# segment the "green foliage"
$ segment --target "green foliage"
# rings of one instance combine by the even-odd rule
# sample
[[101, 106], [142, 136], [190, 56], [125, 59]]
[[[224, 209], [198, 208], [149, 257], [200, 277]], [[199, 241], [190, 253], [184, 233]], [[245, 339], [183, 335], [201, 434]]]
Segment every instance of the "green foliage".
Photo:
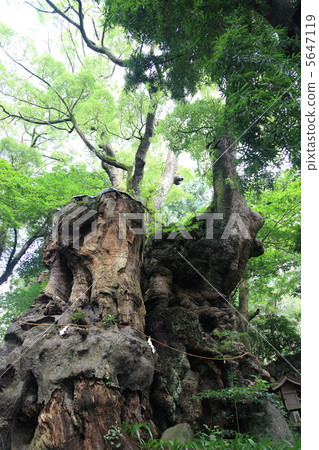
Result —
[[104, 436], [104, 440], [105, 438], [112, 446], [112, 448], [120, 448], [121, 446], [121, 442], [119, 442], [120, 438], [123, 436], [123, 432], [121, 427], [116, 424], [116, 425], [111, 426], [111, 427], [108, 431]]
[[[40, 241], [49, 233], [51, 226], [51, 218], [56, 209], [62, 206], [70, 200], [72, 196], [82, 193], [93, 194], [98, 192], [105, 186], [100, 172], [96, 171], [89, 172], [84, 165], [71, 166], [67, 168], [56, 166], [52, 171], [37, 175], [35, 166], [33, 175], [28, 174], [30, 167], [27, 166], [27, 175], [24, 170], [24, 165], [15, 167], [5, 159], [0, 159], [0, 187], [1, 197], [0, 206], [2, 212], [0, 222], [1, 235], [0, 240], [0, 255], [3, 259], [4, 274], [7, 266], [10, 270], [10, 261], [17, 256], [20, 250], [27, 241], [34, 239]], [[39, 262], [40, 257], [38, 252], [32, 264], [32, 254], [21, 255], [29, 261], [29, 272], [34, 264], [42, 271]], [[18, 257], [17, 263], [22, 259]], [[11, 254], [15, 248], [15, 254]]]
[[183, 151], [187, 152], [197, 161], [202, 161], [207, 155], [207, 150], [209, 150], [217, 136], [222, 132], [222, 125], [224, 106], [221, 100], [213, 97], [207, 94], [205, 97], [188, 103], [179, 103], [172, 113], [168, 114], [161, 123], [158, 130], [169, 143], [170, 148], [177, 154]]
[[288, 316], [272, 313], [268, 313], [256, 318], [254, 321], [254, 327], [250, 328], [248, 336], [252, 352], [260, 358], [261, 360], [270, 361], [277, 358], [278, 352], [283, 355], [298, 354], [301, 350], [301, 342], [300, 317], [286, 317]]
[[7, 137], [0, 140], [0, 158], [8, 161], [15, 169], [20, 170], [27, 175], [32, 175], [34, 171], [35, 167], [39, 167], [42, 163], [42, 156], [40, 152], [35, 148], [31, 148], [26, 144], [17, 142], [16, 140], [11, 137]]
[[[20, 316], [24, 312], [30, 307], [34, 300], [40, 293], [44, 288], [47, 283], [46, 281], [40, 284], [33, 280], [29, 281], [27, 284], [22, 282], [20, 278], [20, 283], [10, 291], [5, 293], [0, 294], [0, 314], [1, 318], [0, 335], [0, 339], [3, 339], [6, 331], [12, 320], [12, 318]], [[18, 282], [16, 280], [16, 285]]]
[[199, 178], [188, 181], [186, 179], [181, 186], [173, 186], [166, 198], [161, 209], [161, 214], [166, 223], [175, 222], [185, 223], [196, 215], [207, 209], [211, 200], [211, 191], [205, 182]]
[[[169, 91], [175, 99], [182, 100], [196, 93], [203, 83], [216, 83], [223, 98], [224, 107], [214, 120], [209, 119], [214, 109], [208, 115], [202, 114], [199, 118], [205, 125], [188, 127], [188, 121], [196, 124], [196, 110], [200, 107], [205, 108], [207, 100], [181, 104], [176, 109], [177, 121], [169, 126], [171, 133], [169, 140], [176, 141], [176, 146], [180, 147], [179, 139], [182, 134], [182, 144], [197, 152], [200, 144], [202, 152], [221, 133], [227, 133], [240, 142], [239, 160], [245, 169], [244, 181], [271, 176], [274, 167], [278, 167], [286, 157], [294, 166], [300, 165], [300, 109], [299, 100], [300, 96], [298, 44], [289, 38], [285, 29], [274, 29], [262, 15], [267, 9], [242, 0], [223, 2], [215, 0], [208, 3], [203, 0], [178, 0], [170, 3], [159, 0], [149, 0], [138, 2], [112, 0], [105, 3], [106, 18], [110, 25], [115, 24], [123, 26], [130, 37], [152, 49], [147, 55], [146, 50], [134, 54], [130, 61], [128, 78], [130, 85], [149, 82]], [[178, 118], [181, 114], [188, 119], [181, 123]], [[293, 47], [294, 53], [287, 51]]]
[[247, 333], [240, 333], [236, 331], [232, 330], [233, 331], [214, 332], [214, 337], [220, 338], [220, 340], [217, 346], [212, 348], [213, 351], [217, 351], [221, 353], [224, 358], [232, 356], [235, 349], [236, 351], [236, 344], [240, 343], [241, 342], [241, 338], [247, 335]]
[[[285, 441], [279, 444], [274, 444], [270, 438], [256, 439], [246, 434], [235, 433], [227, 433], [229, 437], [225, 437], [225, 432], [217, 427], [211, 429], [206, 425], [204, 425], [205, 429], [195, 435], [194, 439], [186, 442], [180, 442], [177, 438], [173, 441], [163, 441], [159, 439], [154, 439], [150, 428], [148, 424], [129, 424], [127, 421], [123, 423], [123, 431], [128, 434], [131, 439], [136, 439], [143, 450], [193, 450], [208, 449], [213, 450], [217, 449], [248, 450], [252, 449], [259, 450], [283, 450], [285, 449], [300, 450], [300, 437], [295, 436], [295, 444]], [[149, 435], [148, 439], [141, 436], [141, 430], [146, 432]]]
[[73, 312], [71, 316], [71, 322], [78, 325], [85, 325], [87, 324], [85, 316], [83, 312], [78, 310], [77, 310]]
[[107, 314], [107, 316], [103, 318], [102, 323], [105, 327], [110, 327], [117, 324], [117, 321], [113, 314]]
[[255, 378], [254, 383], [248, 386], [240, 387], [236, 386], [232, 386], [224, 389], [216, 390], [211, 390], [203, 392], [196, 396], [195, 398], [199, 399], [208, 398], [214, 398], [220, 400], [229, 401], [233, 401], [237, 403], [260, 403], [266, 399], [271, 399], [269, 400], [275, 401], [276, 398], [274, 394], [268, 392], [269, 387], [265, 381], [256, 377]]
[[[160, 448], [156, 446], [156, 441], [153, 437], [153, 433], [149, 424], [130, 424], [128, 420], [122, 423], [123, 431], [128, 434], [131, 439], [137, 439], [139, 444], [143, 449]], [[150, 444], [155, 446], [153, 448]]]
[[300, 177], [297, 171], [290, 170], [278, 174], [274, 180], [272, 189], [266, 188], [257, 193], [250, 190], [247, 195], [248, 200], [253, 209], [259, 212], [265, 219], [265, 223], [258, 236], [263, 242], [265, 252], [260, 258], [250, 258], [246, 268], [245, 277], [249, 279], [249, 300], [251, 311], [259, 308], [261, 312], [252, 322], [248, 330], [253, 352], [263, 360], [270, 360], [277, 357], [276, 351], [260, 336], [260, 334], [281, 353], [286, 354], [296, 352], [300, 350], [300, 254]]

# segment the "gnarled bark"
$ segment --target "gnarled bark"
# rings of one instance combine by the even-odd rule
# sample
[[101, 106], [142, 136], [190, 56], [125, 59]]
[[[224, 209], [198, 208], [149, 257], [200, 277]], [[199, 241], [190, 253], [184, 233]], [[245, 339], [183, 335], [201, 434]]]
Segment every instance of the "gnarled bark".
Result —
[[[220, 215], [213, 233], [205, 227], [211, 216], [205, 215], [189, 233], [164, 233], [163, 239], [151, 238], [148, 243], [141, 277], [144, 237], [133, 230], [141, 227], [138, 217], [126, 216], [127, 222], [119, 220], [120, 214], [143, 213], [143, 206], [126, 194], [110, 189], [96, 196], [78, 196], [55, 216], [53, 233], [45, 248], [44, 259], [50, 270], [50, 282], [30, 309], [8, 328], [4, 344], [0, 350], [0, 429], [3, 449], [78, 448], [93, 450], [114, 448], [119, 443], [123, 449], [134, 449], [137, 445], [124, 433], [122, 425], [125, 419], [132, 423], [154, 422], [159, 431], [180, 422], [187, 422], [197, 431], [205, 424], [245, 430], [245, 419], [224, 418], [219, 413], [230, 405], [211, 399], [200, 400], [195, 396], [204, 390], [227, 387], [230, 376], [242, 386], [249, 385], [252, 375], [266, 376], [257, 360], [240, 341], [234, 342], [230, 358], [225, 358], [219, 347], [220, 332], [237, 330], [237, 318], [231, 303], [230, 295], [241, 279], [248, 259], [262, 253], [262, 248], [255, 236], [264, 222], [260, 215], [251, 211], [236, 187], [236, 173], [233, 166], [235, 151], [229, 138], [223, 137], [216, 146], [218, 154], [214, 164], [214, 203], [208, 213]], [[76, 309], [82, 312], [89, 327], [56, 327], [70, 322]], [[102, 319], [116, 319], [118, 326], [102, 327]], [[145, 339], [149, 334], [154, 340], [156, 355]], [[39, 326], [44, 323], [53, 325], [44, 329]], [[144, 336], [145, 313], [144, 303], [147, 311]]]
[[[256, 239], [256, 235], [263, 223], [262, 217], [250, 209], [236, 186], [236, 173], [234, 162], [236, 155], [236, 145], [226, 136], [221, 138], [217, 146], [217, 155], [213, 165], [214, 179], [214, 201], [210, 210], [190, 233], [191, 239], [186, 239], [180, 234], [173, 240], [168, 232], [162, 240], [154, 240], [149, 243], [145, 256], [144, 288], [147, 313], [147, 333], [170, 346], [197, 357], [187, 355], [156, 345], [159, 356], [156, 366], [151, 399], [156, 423], [161, 430], [177, 422], [187, 422], [197, 430], [205, 423], [211, 425], [221, 424], [218, 412], [221, 406], [218, 401], [201, 401], [194, 399], [194, 395], [205, 390], [227, 387], [229, 373], [235, 373], [241, 385], [248, 383], [249, 376], [263, 373], [255, 357], [249, 354], [239, 358], [218, 361], [213, 359], [224, 357], [218, 350], [218, 332], [236, 330], [237, 325], [236, 312], [232, 305], [230, 295], [239, 282], [249, 258], [262, 253], [262, 246]], [[239, 340], [234, 344], [233, 353], [234, 358], [248, 351]], [[235, 220], [226, 239], [225, 230], [233, 216]], [[218, 219], [209, 214], [224, 215]], [[215, 226], [213, 230], [206, 230], [211, 225]]]
[[[139, 330], [144, 330], [145, 312], [140, 286], [140, 274], [145, 236], [134, 234], [133, 220], [127, 220], [120, 230], [120, 215], [144, 212], [143, 206], [125, 194], [110, 190], [96, 197], [83, 196], [77, 197], [56, 215], [51, 238], [47, 241], [44, 253], [44, 260], [50, 270], [49, 283], [30, 309], [9, 327], [0, 355], [0, 417], [1, 444], [3, 449], [46, 448], [56, 449], [79, 448], [96, 450], [112, 448], [121, 442], [121, 448], [130, 449], [137, 448], [122, 430], [112, 441], [112, 431], [125, 420], [135, 423], [151, 421], [151, 412], [148, 399], [150, 386], [153, 377], [154, 357], [149, 345]], [[71, 323], [74, 312], [81, 312], [90, 327], [56, 326]], [[116, 321], [117, 325], [103, 328], [102, 321], [111, 318], [111, 322]], [[44, 328], [37, 325], [46, 323], [52, 325]], [[120, 231], [125, 237], [121, 238]]]

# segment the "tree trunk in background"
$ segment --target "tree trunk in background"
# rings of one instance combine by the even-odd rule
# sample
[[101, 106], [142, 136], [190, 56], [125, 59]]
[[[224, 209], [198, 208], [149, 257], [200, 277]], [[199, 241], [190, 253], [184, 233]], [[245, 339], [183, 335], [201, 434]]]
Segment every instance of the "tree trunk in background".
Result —
[[[111, 165], [106, 163], [107, 162], [102, 161], [101, 165], [108, 175], [112, 186], [115, 188], [120, 188], [123, 182], [122, 175], [121, 177], [120, 169]], [[114, 161], [116, 161], [116, 156], [111, 145], [108, 143], [106, 144], [101, 146], [101, 147], [105, 152], [108, 157], [113, 158]]]
[[[233, 343], [232, 360], [214, 360], [223, 356], [218, 350], [218, 331], [236, 330], [237, 318], [229, 297], [242, 277], [248, 258], [260, 255], [263, 249], [255, 237], [263, 222], [262, 216], [251, 211], [236, 187], [236, 174], [233, 164], [235, 151], [229, 138], [223, 137], [217, 145], [217, 159], [213, 166], [214, 176], [214, 204], [210, 212], [223, 215], [223, 219], [215, 219], [213, 232], [206, 226], [212, 216], [204, 216], [191, 231], [151, 237], [146, 248], [142, 273], [144, 237], [140, 234], [141, 221], [130, 216], [123, 221], [123, 214], [143, 213], [143, 206], [129, 196], [116, 191], [109, 191], [95, 197], [83, 196], [74, 198], [55, 218], [52, 237], [46, 244], [44, 259], [50, 270], [50, 282], [30, 309], [18, 319], [25, 322], [60, 324], [69, 324], [75, 311], [84, 313], [86, 323], [94, 327], [40, 327], [15, 322], [9, 327], [0, 355], [1, 390], [0, 394], [1, 436], [3, 449], [64, 449], [113, 449], [119, 443], [123, 449], [134, 449], [136, 445], [122, 429], [123, 422], [140, 423], [150, 422], [159, 432], [179, 422], [187, 422], [195, 431], [206, 425], [237, 429], [232, 418], [225, 418], [220, 413], [230, 407], [213, 399], [198, 400], [193, 397], [204, 390], [227, 387], [230, 374], [235, 375], [240, 385], [248, 385], [252, 375], [265, 375], [255, 357], [248, 353], [242, 342]], [[156, 355], [146, 340], [146, 335], [155, 338]], [[117, 326], [101, 327], [103, 319], [117, 322]], [[245, 419], [240, 418], [241, 431], [245, 431]]]
[[144, 134], [140, 141], [135, 157], [135, 164], [131, 182], [129, 187], [136, 197], [140, 197], [140, 184], [144, 176], [144, 170], [146, 162], [146, 156], [149, 149], [151, 145], [151, 141], [150, 139], [154, 136], [156, 123], [156, 115], [157, 105], [155, 102], [151, 110], [147, 115]]
[[170, 150], [168, 153], [165, 165], [165, 169], [161, 181], [161, 186], [158, 194], [154, 201], [155, 210], [158, 211], [160, 210], [161, 206], [172, 186], [174, 182], [174, 178], [177, 167], [177, 158], [174, 153]]

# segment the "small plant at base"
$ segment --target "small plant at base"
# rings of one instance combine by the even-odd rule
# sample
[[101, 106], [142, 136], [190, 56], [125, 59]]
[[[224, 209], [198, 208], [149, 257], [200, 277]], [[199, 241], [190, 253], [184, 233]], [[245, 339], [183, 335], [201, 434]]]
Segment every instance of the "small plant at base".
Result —
[[120, 448], [121, 446], [121, 442], [118, 442], [119, 440], [123, 435], [123, 434], [122, 430], [120, 426], [119, 427], [117, 422], [116, 421], [116, 425], [112, 425], [112, 426], [104, 436], [105, 439], [111, 444], [113, 448]]
[[[154, 449], [159, 447], [149, 447], [145, 446], [151, 441], [155, 441], [153, 438], [153, 434], [151, 428], [149, 424], [130, 424], [128, 420], [124, 422], [123, 423], [123, 430], [128, 434], [131, 439], [137, 438], [139, 443], [143, 449], [150, 448]], [[145, 429], [148, 433], [149, 439], [150, 440], [146, 441], [142, 438], [141, 433], [141, 429]]]
[[86, 323], [86, 321], [84, 313], [81, 311], [75, 310], [71, 316], [71, 322], [78, 325], [85, 325]]
[[109, 314], [107, 316], [103, 318], [102, 323], [104, 326], [109, 327], [117, 324], [117, 321], [114, 316], [115, 315]]
[[[268, 387], [267, 382], [254, 376], [255, 381], [253, 385], [243, 387], [234, 385], [237, 383], [236, 374], [230, 373], [229, 379], [230, 387], [218, 390], [210, 390], [200, 393], [196, 396], [193, 397], [197, 399], [213, 398], [227, 402], [232, 403], [234, 408], [234, 416], [236, 420], [237, 427], [237, 431], [240, 432], [239, 423], [239, 414], [237, 406], [238, 404], [247, 405], [262, 403], [265, 400], [271, 400], [281, 412], [283, 412], [279, 402], [275, 395], [275, 394], [268, 392]], [[241, 415], [243, 415], [242, 411]]]
[[[215, 449], [246, 450], [284, 450], [289, 448], [291, 450], [300, 450], [300, 437], [295, 438], [295, 444], [285, 441], [279, 444], [274, 444], [270, 438], [264, 438], [256, 440], [248, 435], [238, 433], [233, 430], [222, 430], [216, 426], [212, 429], [205, 425], [205, 429], [195, 435], [194, 439], [184, 442], [179, 441], [176, 437], [174, 441], [163, 441], [159, 439], [154, 439], [149, 424], [131, 424], [127, 421], [122, 424], [124, 432], [128, 434], [131, 439], [138, 438], [141, 450], [199, 450], [204, 449], [211, 450]], [[145, 427], [151, 439], [145, 440], [141, 437], [140, 430]]]

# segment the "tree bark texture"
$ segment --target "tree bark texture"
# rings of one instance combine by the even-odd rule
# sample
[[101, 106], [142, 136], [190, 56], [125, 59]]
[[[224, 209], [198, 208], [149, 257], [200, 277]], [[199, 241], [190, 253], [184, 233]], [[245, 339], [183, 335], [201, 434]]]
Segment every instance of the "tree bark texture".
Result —
[[[200, 400], [194, 396], [206, 389], [219, 389], [228, 386], [230, 376], [236, 376], [239, 386], [249, 385], [252, 375], [266, 376], [258, 361], [239, 340], [233, 343], [231, 359], [226, 359], [219, 348], [220, 332], [236, 330], [237, 320], [230, 299], [231, 293], [240, 281], [248, 258], [262, 254], [262, 248], [255, 237], [264, 222], [259, 214], [252, 212], [236, 188], [234, 163], [235, 151], [230, 140], [224, 136], [217, 145], [217, 159], [213, 166], [215, 187], [211, 213], [224, 214], [212, 236], [207, 237], [207, 220], [199, 219], [195, 227], [187, 233], [164, 233], [161, 240], [156, 236], [150, 237], [143, 256], [144, 237], [135, 231], [141, 227], [140, 221], [127, 216], [123, 238], [118, 214], [144, 213], [143, 205], [127, 195], [111, 189], [96, 196], [77, 196], [55, 216], [52, 237], [47, 241], [43, 258], [51, 271], [48, 285], [31, 308], [10, 326], [0, 351], [0, 428], [2, 449], [56, 449], [81, 448], [89, 450], [112, 449], [119, 443], [124, 450], [138, 447], [123, 430], [122, 425], [126, 419], [131, 423], [151, 423], [155, 433], [181, 422], [187, 422], [195, 431], [206, 425], [237, 429], [232, 418], [226, 418], [221, 413], [229, 408], [225, 403], [211, 399]], [[223, 237], [223, 229], [234, 213], [238, 214], [246, 230], [244, 234], [235, 223], [227, 239]], [[87, 327], [66, 326], [78, 311], [83, 313]], [[102, 327], [102, 320], [116, 318], [117, 325]], [[146, 336], [152, 336], [156, 354], [150, 346]], [[240, 419], [241, 430], [245, 432], [245, 419]], [[42, 323], [53, 325], [42, 329]]]
[[166, 160], [165, 167], [161, 180], [161, 184], [158, 195], [155, 197], [154, 201], [155, 211], [159, 211], [163, 202], [164, 201], [174, 182], [174, 178], [177, 167], [177, 158], [173, 152], [169, 150]]
[[134, 170], [132, 178], [130, 185], [130, 189], [138, 198], [140, 194], [140, 184], [144, 176], [144, 171], [146, 160], [146, 156], [149, 149], [151, 145], [150, 139], [154, 136], [154, 132], [156, 123], [156, 113], [157, 105], [155, 104], [148, 113], [147, 115], [144, 134], [140, 141], [135, 157], [135, 163]]
[[[148, 245], [145, 255], [143, 288], [147, 313], [146, 319], [147, 333], [170, 346], [192, 355], [202, 356], [203, 358], [186, 355], [157, 345], [158, 354], [151, 394], [151, 404], [156, 414], [154, 418], [157, 426], [162, 429], [179, 422], [188, 422], [193, 428], [198, 429], [205, 423], [211, 426], [220, 424], [220, 402], [208, 400], [201, 401], [194, 399], [194, 395], [205, 390], [227, 387], [228, 379], [231, 373], [235, 373], [241, 385], [246, 385], [248, 376], [263, 374], [256, 358], [249, 354], [243, 357], [224, 361], [210, 360], [205, 358], [222, 358], [222, 354], [216, 350], [220, 339], [216, 333], [235, 330], [237, 326], [236, 312], [231, 303], [230, 295], [239, 282], [249, 258], [262, 254], [262, 246], [255, 237], [263, 222], [262, 217], [250, 209], [236, 187], [236, 172], [234, 166], [236, 149], [229, 137], [222, 137], [217, 145], [217, 157], [213, 166], [214, 178], [214, 201], [210, 213], [223, 214], [223, 218], [214, 223], [213, 238], [207, 239], [207, 216], [205, 221], [199, 221], [196, 228], [190, 232], [192, 239], [186, 239], [179, 234], [173, 240], [168, 232], [161, 240], [153, 239]], [[222, 239], [225, 228], [234, 213], [245, 226], [245, 237], [236, 225], [227, 239]], [[248, 351], [239, 339], [233, 347], [233, 355], [238, 356]]]
[[[129, 219], [125, 228], [126, 237], [119, 240], [119, 214], [141, 213], [145, 210], [140, 203], [117, 191], [110, 191], [96, 197], [83, 196], [77, 197], [62, 210], [44, 250], [44, 261], [51, 271], [48, 285], [29, 310], [20, 317], [20, 321], [38, 324], [52, 324], [51, 327], [32, 326], [15, 322], [8, 329], [0, 355], [0, 411], [1, 449], [62, 449], [110, 449], [121, 442], [121, 448], [131, 449], [136, 447], [122, 431], [113, 441], [111, 432], [125, 420], [135, 423], [149, 422], [151, 418], [149, 400], [149, 389], [153, 378], [154, 356], [144, 336], [137, 332], [144, 329], [145, 312], [140, 285], [140, 274], [145, 236], [133, 234]], [[86, 323], [95, 326], [90, 328], [70, 326], [66, 329], [54, 325], [71, 323], [74, 312], [82, 312]], [[113, 317], [118, 324], [107, 328], [102, 326], [102, 319]], [[76, 227], [85, 215], [90, 219], [82, 221], [78, 243]]]

